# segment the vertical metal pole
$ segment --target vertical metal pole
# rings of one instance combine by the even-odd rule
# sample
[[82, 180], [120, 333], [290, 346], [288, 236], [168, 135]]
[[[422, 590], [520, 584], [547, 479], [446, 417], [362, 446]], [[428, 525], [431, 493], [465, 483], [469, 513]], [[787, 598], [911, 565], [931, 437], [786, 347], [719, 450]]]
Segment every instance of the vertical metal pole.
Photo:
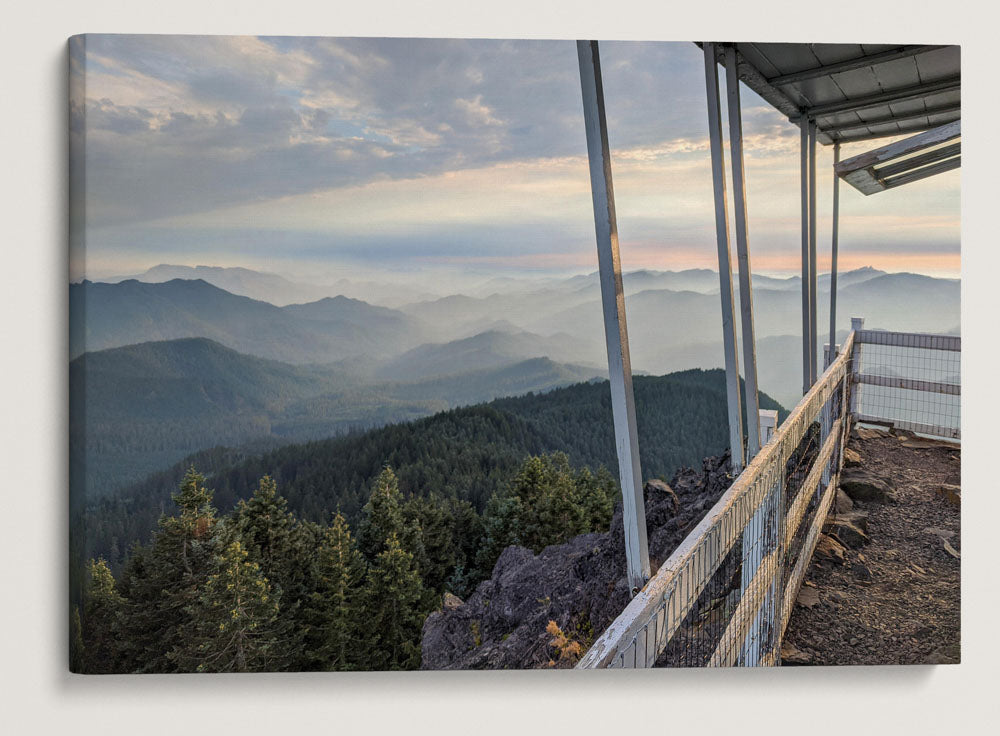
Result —
[[641, 589], [650, 576], [645, 513], [642, 489], [633, 391], [616, 219], [610, 155], [598, 46], [597, 41], [578, 41], [577, 45], [595, 221], [596, 236], [615, 434], [623, 504], [623, 515], [629, 586], [634, 591]]
[[759, 408], [750, 258], [748, 247], [748, 231], [743, 151], [743, 140], [739, 84], [735, 46], [730, 45], [725, 48], [725, 55], [727, 75], [727, 105], [730, 134], [730, 145], [738, 264], [739, 270], [740, 298], [747, 421], [747, 457], [748, 463], [760, 450], [759, 424]]
[[810, 363], [809, 359], [810, 333], [809, 306], [810, 302], [809, 285], [809, 187], [808, 164], [808, 121], [803, 117], [800, 122], [801, 216], [801, 277], [802, 299], [803, 381], [803, 394], [807, 393], [811, 385], [810, 380]]
[[817, 382], [818, 343], [817, 316], [817, 227], [816, 160], [817, 130], [815, 121], [809, 120], [809, 188], [810, 202], [809, 245], [810, 311], [810, 387]]
[[861, 410], [861, 394], [862, 384], [858, 383], [854, 378], [861, 372], [862, 348], [858, 333], [864, 328], [864, 318], [859, 318], [855, 317], [851, 319], [851, 329], [855, 334], [853, 346], [851, 385], [851, 399], [850, 412], [857, 415]]
[[744, 466], [742, 415], [740, 393], [735, 314], [733, 294], [728, 214], [720, 102], [715, 43], [705, 42], [703, 46], [704, 53], [709, 132], [713, 179], [722, 317], [731, 459], [733, 474], [738, 474]]
[[[830, 334], [829, 339], [831, 347], [836, 345], [836, 310], [838, 263], [839, 213], [839, 178], [836, 172], [836, 167], [840, 159], [840, 141], [834, 142], [833, 161], [834, 172], [833, 177], [833, 197], [832, 220], [830, 296]], [[831, 350], [830, 356], [824, 368], [833, 360], [836, 354], [835, 350]]]

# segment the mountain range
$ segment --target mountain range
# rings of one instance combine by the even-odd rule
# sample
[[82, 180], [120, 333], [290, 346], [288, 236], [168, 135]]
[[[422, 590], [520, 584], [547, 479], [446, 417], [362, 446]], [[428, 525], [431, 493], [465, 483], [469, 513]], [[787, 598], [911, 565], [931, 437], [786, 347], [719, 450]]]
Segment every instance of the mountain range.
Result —
[[70, 416], [71, 456], [87, 494], [103, 494], [166, 466], [195, 451], [217, 445], [271, 447], [288, 442], [315, 439], [424, 416], [456, 406], [535, 391], [543, 391], [600, 376], [598, 369], [558, 363], [544, 357], [507, 361], [447, 375], [420, 376], [408, 381], [392, 380], [370, 381], [339, 365], [295, 365], [245, 355], [205, 338], [184, 338], [89, 352], [70, 362], [71, 411]]

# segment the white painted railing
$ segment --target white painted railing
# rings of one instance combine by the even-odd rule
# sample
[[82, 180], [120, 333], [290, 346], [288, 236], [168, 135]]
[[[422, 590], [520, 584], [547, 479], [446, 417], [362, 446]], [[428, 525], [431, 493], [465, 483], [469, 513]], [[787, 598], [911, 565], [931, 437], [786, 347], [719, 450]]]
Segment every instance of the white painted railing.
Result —
[[[637, 668], [654, 666], [765, 666], [780, 663], [780, 643], [802, 581], [833, 500], [841, 468], [841, 453], [852, 421], [863, 421], [956, 439], [960, 438], [960, 337], [864, 330], [858, 319], [842, 350], [734, 483], [582, 658], [577, 668]], [[935, 417], [936, 421], [922, 421], [920, 411]], [[920, 393], [915, 405], [909, 393]]]

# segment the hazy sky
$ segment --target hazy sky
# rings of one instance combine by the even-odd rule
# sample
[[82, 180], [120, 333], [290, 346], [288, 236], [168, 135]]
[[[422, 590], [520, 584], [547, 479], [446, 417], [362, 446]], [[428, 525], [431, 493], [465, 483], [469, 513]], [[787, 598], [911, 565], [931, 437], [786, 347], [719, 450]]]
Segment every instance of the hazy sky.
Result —
[[[85, 178], [86, 262], [73, 258], [73, 277], [133, 273], [159, 263], [239, 265], [316, 278], [444, 268], [573, 273], [597, 268], [576, 49], [573, 41], [424, 40], [91, 35], [71, 43], [71, 131], [85, 131]], [[693, 43], [601, 43], [623, 267], [673, 269], [716, 266], [702, 53]], [[841, 189], [841, 268], [862, 266], [959, 275], [959, 171], [869, 197], [844, 184]], [[743, 86], [743, 102], [752, 261], [757, 271], [797, 270], [800, 245], [798, 129]], [[819, 267], [828, 263], [832, 148], [819, 147]], [[847, 156], [877, 144], [845, 146]]]

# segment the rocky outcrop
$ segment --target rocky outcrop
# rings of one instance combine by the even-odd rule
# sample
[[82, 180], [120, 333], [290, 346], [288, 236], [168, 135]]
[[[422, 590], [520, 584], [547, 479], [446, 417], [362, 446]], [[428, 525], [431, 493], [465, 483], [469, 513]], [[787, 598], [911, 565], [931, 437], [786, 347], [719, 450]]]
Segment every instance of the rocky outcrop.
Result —
[[[507, 547], [498, 559], [490, 579], [483, 581], [465, 603], [430, 614], [424, 624], [422, 639], [422, 668], [427, 669], [506, 669], [546, 667], [556, 657], [550, 633], [545, 629], [552, 620], [570, 640], [579, 641], [584, 651], [628, 603], [630, 597], [626, 578], [621, 506], [619, 502], [608, 533], [596, 533], [577, 536], [566, 544], [549, 546], [536, 555], [524, 547]], [[732, 482], [728, 452], [721, 457], [707, 458], [700, 470], [686, 469], [678, 472], [669, 484], [654, 480], [645, 485], [644, 494], [651, 565], [655, 571]]]
[[844, 469], [840, 479], [840, 487], [853, 501], [886, 503], [894, 500], [893, 491], [896, 483], [890, 478], [881, 476], [861, 467]]

